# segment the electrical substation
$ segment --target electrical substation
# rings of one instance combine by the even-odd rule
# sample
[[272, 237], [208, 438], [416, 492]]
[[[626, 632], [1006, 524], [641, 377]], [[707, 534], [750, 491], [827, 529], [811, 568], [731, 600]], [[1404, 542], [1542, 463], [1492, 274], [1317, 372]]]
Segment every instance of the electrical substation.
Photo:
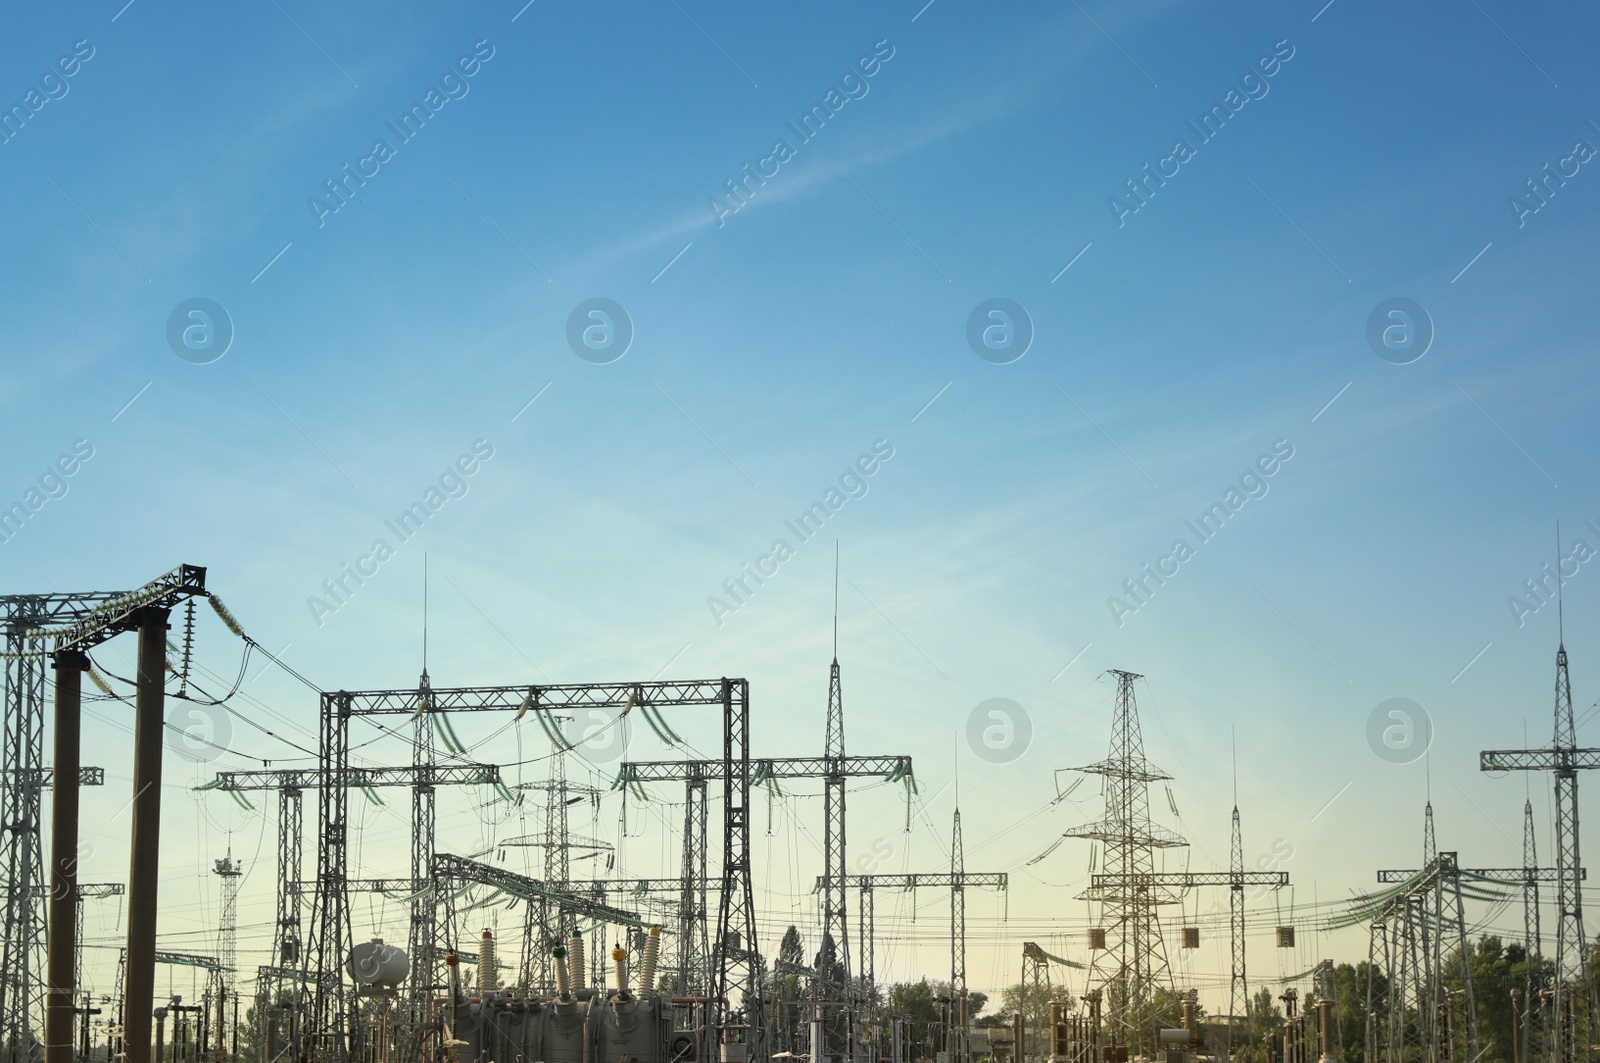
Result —
[[[1564, 644], [1557, 647], [1553, 739], [1547, 747], [1483, 751], [1480, 771], [1553, 777], [1556, 851], [1539, 862], [1532, 797], [1524, 806], [1521, 867], [1475, 867], [1463, 850], [1439, 847], [1431, 801], [1423, 807], [1421, 857], [1413, 868], [1376, 870], [1372, 889], [1304, 917], [1282, 912], [1289, 873], [1246, 861], [1242, 811], [1232, 808], [1227, 869], [1171, 870], [1160, 854], [1190, 844], [1151, 812], [1152, 789], [1173, 779], [1146, 756], [1133, 672], [1113, 670], [1108, 752], [1063, 772], [1101, 785], [1101, 809], [1022, 860], [969, 867], [959, 806], [938, 824], [949, 859], [916, 871], [865, 869], [848, 862], [847, 787], [860, 779], [905, 800], [908, 831], [922, 784], [908, 754], [847, 752], [837, 632], [817, 755], [765, 757], [752, 684], [736, 677], [434, 687], [425, 666], [417, 683], [373, 690], [317, 689], [257, 642], [208, 586], [206, 569], [186, 564], [129, 591], [0, 595], [6, 625], [3, 808], [4, 925], [0, 953], [0, 1063], [199, 1063], [752, 1063], [773, 1059], [836, 1063], [1108, 1063], [1248, 1060], [1253, 1063], [1477, 1063], [1494, 1041], [1513, 1063], [1570, 1063], [1591, 1057], [1597, 1002], [1582, 909], [1578, 772], [1600, 766], [1600, 750], [1578, 747]], [[250, 713], [200, 670], [195, 611], [203, 599], [232, 640], [306, 684], [317, 722], [305, 766], [215, 771], [195, 795], [260, 812], [271, 844], [253, 857], [231, 849], [209, 858], [217, 912], [201, 952], [163, 938], [161, 808], [170, 701]], [[1011, 876], [1070, 842], [1089, 857], [1088, 885], [1052, 905], [1074, 919], [1013, 949], [1017, 997], [998, 1021], [981, 1021], [969, 981], [967, 900], [976, 895], [1009, 905]], [[805, 897], [822, 932], [810, 948], [775, 938], [763, 916], [754, 834], [785, 786], [820, 789], [819, 862]], [[80, 882], [80, 788], [105, 786], [107, 767], [81, 764], [86, 705], [125, 702], [132, 713], [131, 797], [115, 828], [127, 839], [126, 881]], [[935, 896], [949, 961], [923, 973], [931, 986], [923, 1012], [880, 978], [879, 898]], [[678, 874], [634, 878], [617, 871], [617, 844], [574, 821], [614, 801], [637, 837], [652, 790], [683, 798], [670, 861]], [[621, 760], [610, 783], [584, 775], [564, 724], [577, 713], [639, 718], [679, 759]], [[1252, 933], [1297, 957], [1296, 937], [1366, 927], [1365, 965], [1346, 978], [1331, 960], [1252, 982], [1245, 945]], [[1483, 982], [1474, 964], [1468, 904], [1521, 907], [1520, 977]], [[458, 790], [519, 811], [483, 847], [460, 846], [439, 827], [438, 799]], [[455, 725], [470, 719], [499, 729], [536, 725], [551, 749], [536, 758], [543, 777], [519, 782], [492, 747], [462, 742]], [[358, 875], [364, 807], [403, 806], [410, 850], [385, 854], [392, 875]], [[1222, 1006], [1204, 1010], [1188, 962], [1204, 932], [1225, 941], [1228, 975]], [[116, 904], [118, 941], [101, 965], [85, 965], [85, 912]], [[274, 900], [268, 924], [239, 926], [240, 879], [257, 867]], [[719, 720], [720, 756], [691, 749], [674, 727], [691, 710]], [[135, 641], [131, 677], [103, 665], [103, 647], [126, 634]], [[409, 745], [409, 764], [374, 764], [364, 748], [379, 738]], [[281, 725], [260, 717], [232, 740], [241, 749]], [[1510, 1006], [1513, 1019], [1496, 1033], [1486, 1018]], [[1553, 896], [1555, 926], [1540, 920]]]

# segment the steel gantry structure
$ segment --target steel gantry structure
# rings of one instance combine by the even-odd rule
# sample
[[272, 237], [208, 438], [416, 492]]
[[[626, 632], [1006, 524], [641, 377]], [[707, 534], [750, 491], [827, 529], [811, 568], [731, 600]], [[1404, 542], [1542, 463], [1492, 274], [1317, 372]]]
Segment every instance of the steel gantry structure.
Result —
[[[1442, 1063], [1456, 1058], [1455, 1002], [1446, 987], [1447, 946], [1454, 948], [1462, 968], [1466, 1061], [1478, 1059], [1481, 1048], [1470, 971], [1470, 951], [1465, 929], [1463, 895], [1486, 900], [1502, 900], [1502, 895], [1478, 885], [1463, 885], [1461, 878], [1477, 874], [1460, 869], [1456, 852], [1438, 852], [1421, 871], [1380, 871], [1379, 881], [1397, 885], [1357, 905], [1357, 910], [1370, 920], [1367, 1013], [1369, 1017], [1368, 1060], [1378, 1060], [1380, 1052], [1389, 1063]], [[1375, 978], [1381, 969], [1387, 983], [1387, 1005], [1375, 1010]]]
[[[1524, 866], [1512, 868], [1451, 868], [1446, 874], [1476, 885], [1485, 900], [1489, 895], [1482, 890], [1503, 886], [1520, 887], [1524, 906], [1525, 994], [1517, 1035], [1523, 1039], [1523, 1061], [1531, 1059], [1532, 1034], [1535, 1012], [1539, 1011], [1547, 1045], [1549, 1034], [1549, 1016], [1538, 1006], [1540, 983], [1540, 888], [1542, 883], [1559, 882], [1562, 869], [1538, 866], [1534, 836], [1532, 807], [1529, 799], [1525, 804], [1524, 829]], [[1424, 853], [1431, 858], [1423, 870], [1379, 870], [1377, 877], [1379, 884], [1409, 885], [1423, 880], [1437, 855], [1431, 800], [1425, 807]], [[1436, 933], [1430, 940], [1434, 947], [1431, 962], [1435, 970], [1442, 970], [1443, 958]], [[1586, 870], [1578, 868], [1578, 880], [1586, 879]], [[1438, 912], [1428, 916], [1438, 923]], [[1446, 897], [1444, 904], [1447, 909], [1453, 903]]]
[[[77, 624], [128, 593], [119, 591], [0, 595], [0, 622], [5, 632], [3, 725], [0, 729], [0, 762], [7, 770], [0, 774], [0, 882], [0, 902], [4, 923], [0, 935], [0, 1063], [25, 1063], [42, 1015], [47, 889], [42, 848], [42, 787], [47, 785], [52, 771], [44, 765], [44, 731], [49, 652], [37, 629]], [[82, 785], [100, 785], [99, 781], [84, 780]]]
[[[74, 783], [55, 785], [52, 804], [52, 844], [45, 1047], [46, 1063], [71, 1063], [74, 1051], [75, 941], [79, 809], [77, 779], [80, 768], [82, 675], [89, 667], [88, 650], [125, 632], [138, 631], [134, 736], [132, 817], [128, 901], [126, 996], [122, 1020], [128, 1063], [148, 1063], [156, 940], [161, 784], [165, 695], [167, 619], [172, 608], [196, 597], [207, 597], [204, 567], [182, 565], [137, 590], [102, 601], [88, 611], [44, 619], [17, 632], [17, 637], [30, 642], [51, 641], [55, 683], [54, 728], [54, 770]], [[218, 612], [231, 627], [237, 626], [219, 605]]]
[[[704, 879], [705, 814], [704, 795], [707, 782], [723, 780], [724, 766], [722, 762], [706, 760], [622, 762], [613, 786], [617, 788], [651, 782], [684, 782], [689, 799], [685, 815], [686, 855], [683, 879], [697, 882]], [[884, 756], [757, 758], [751, 760], [750, 785], [756, 785], [784, 780], [880, 777], [892, 782], [912, 777], [912, 757], [899, 755]], [[696, 936], [692, 924], [685, 924], [682, 935], [689, 940]], [[821, 890], [829, 875], [817, 879]]]
[[440, 942], [454, 941], [456, 937], [450, 887], [454, 884], [474, 884], [507, 893], [526, 902], [544, 898], [565, 914], [585, 916], [599, 921], [637, 927], [645, 926], [636, 912], [612, 906], [601, 897], [587, 896], [554, 884], [453, 854], [437, 853], [433, 858], [431, 883], [434, 891], [444, 893], [442, 904], [446, 914], [446, 923]]
[[[1016, 1059], [1021, 1063], [1048, 1058], [1051, 1054], [1051, 1009], [1053, 993], [1049, 964], [1053, 962], [1070, 969], [1086, 969], [1084, 965], [1047, 952], [1036, 942], [1026, 940], [1023, 944], [1023, 961], [1020, 984], [1021, 994], [1016, 1021], [1017, 1026]], [[1047, 1031], [1041, 1039], [1040, 1027]]]
[[[952, 993], [963, 1015], [966, 1001], [965, 962], [966, 921], [965, 916], [965, 889], [970, 888], [986, 888], [1007, 891], [1009, 882], [1008, 874], [1003, 872], [970, 872], [965, 869], [960, 829], [960, 818], [958, 810], [954, 815], [952, 862], [951, 871], [943, 873], [888, 873], [845, 876], [845, 886], [859, 891], [861, 922], [861, 957], [862, 978], [870, 984], [874, 983], [875, 891], [879, 889], [896, 889], [910, 893], [918, 888], [943, 888], [951, 890], [951, 975]], [[964, 1043], [955, 1037], [956, 1053], [964, 1052]], [[966, 1057], [958, 1054], [950, 1057], [958, 1063]], [[816, 887], [821, 888], [822, 880], [819, 876]]]
[[[325, 778], [318, 768], [219, 772], [213, 781], [198, 789], [235, 793], [270, 791], [278, 794], [278, 846], [276, 903], [271, 961], [257, 969], [257, 1017], [264, 1030], [269, 1010], [286, 1006], [291, 1019], [286, 1038], [291, 1044], [298, 1032], [290, 986], [298, 982], [302, 940], [300, 891], [294, 887], [303, 874], [303, 831], [302, 792], [319, 788]], [[472, 763], [452, 765], [415, 765], [395, 767], [356, 767], [331, 780], [338, 786], [362, 789], [449, 785], [495, 784], [500, 781], [499, 768], [493, 765]]]
[[[835, 619], [834, 651], [830, 666], [824, 756], [759, 759], [747, 785], [798, 779], [824, 780], [824, 874], [819, 881], [822, 901], [821, 983], [839, 988], [848, 996], [852, 991], [846, 889], [846, 783], [850, 778], [882, 777], [892, 782], [914, 778], [910, 756], [846, 756], [841, 675], [837, 652], [837, 623]], [[620, 788], [645, 782], [684, 781], [686, 788], [684, 840], [679, 907], [679, 977], [686, 978], [692, 966], [691, 956], [698, 941], [703, 955], [706, 920], [705, 888], [706, 782], [716, 778], [723, 765], [712, 761], [681, 761], [677, 762], [624, 762], [613, 785]]]
[[[698, 760], [690, 761], [622, 762], [614, 784], [617, 788], [649, 782], [684, 782], [686, 787], [685, 836], [680, 892], [679, 967], [686, 972], [694, 965], [689, 953], [705, 933], [705, 890], [708, 879], [705, 870], [706, 782], [725, 780], [726, 762]], [[747, 793], [749, 786], [785, 780], [880, 777], [892, 782], [912, 778], [912, 759], [905, 755], [876, 756], [806, 757], [752, 759], [745, 783]], [[842, 869], [818, 879], [818, 890], [826, 890], [828, 880], [845, 877]], [[843, 977], [828, 975], [826, 980], [845, 987], [850, 965], [842, 963]], [[843, 943], [835, 943], [836, 955], [843, 956]], [[826, 955], [826, 938], [821, 949]], [[842, 827], [837, 836], [843, 838]]]
[[[715, 1021], [714, 1039], [724, 1041], [723, 1056], [731, 1063], [762, 1055], [761, 961], [756, 945], [749, 830], [749, 688], [746, 679], [724, 678], [702, 680], [435, 688], [324, 692], [321, 697], [318, 873], [303, 964], [305, 971], [341, 971], [353, 943], [348, 900], [348, 789], [327, 784], [349, 770], [350, 720], [386, 715], [415, 717], [419, 731], [433, 716], [469, 712], [545, 713], [584, 708], [628, 712], [637, 706], [665, 707], [720, 706], [723, 714], [724, 858], [712, 995], [730, 1010]], [[351, 1057], [346, 1005], [350, 994], [341, 977], [306, 983], [310, 997], [302, 1043], [334, 1063]], [[413, 1009], [426, 1005], [436, 987], [434, 934], [419, 935], [414, 926], [413, 939], [419, 946], [411, 957]], [[733, 1013], [742, 989], [744, 1022], [737, 1022]], [[423, 918], [432, 921], [434, 908], [429, 904]], [[735, 1043], [735, 1033], [745, 1032], [744, 1044]]]
[[[1563, 641], [1558, 641], [1554, 707], [1554, 732], [1551, 746], [1541, 749], [1492, 750], [1480, 752], [1480, 770], [1487, 772], [1548, 771], [1554, 774], [1556, 817], [1557, 878], [1556, 883], [1558, 921], [1550, 1035], [1553, 1063], [1570, 1063], [1578, 1056], [1576, 1039], [1581, 1029], [1588, 1029], [1596, 1013], [1596, 989], [1587, 972], [1587, 945], [1583, 923], [1581, 885], [1582, 876], [1579, 837], [1578, 771], [1600, 768], [1600, 749], [1577, 747], [1567, 656]], [[1587, 1022], [1578, 1023], [1576, 1014], [1581, 1001]]]

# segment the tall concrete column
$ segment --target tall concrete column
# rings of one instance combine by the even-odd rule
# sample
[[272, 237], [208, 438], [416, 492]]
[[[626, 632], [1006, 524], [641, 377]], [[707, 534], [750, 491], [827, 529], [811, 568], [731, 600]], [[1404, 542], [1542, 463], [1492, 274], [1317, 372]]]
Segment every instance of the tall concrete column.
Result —
[[139, 638], [136, 700], [131, 855], [127, 892], [128, 916], [124, 1010], [124, 1058], [127, 1063], [151, 1063], [152, 1006], [154, 998], [161, 784], [163, 744], [167, 609], [147, 607], [137, 614]]
[[47, 945], [46, 1009], [44, 1046], [46, 1063], [73, 1063], [76, 919], [78, 858], [81, 692], [82, 672], [89, 666], [85, 654], [68, 648], [54, 654], [55, 679], [51, 875]]

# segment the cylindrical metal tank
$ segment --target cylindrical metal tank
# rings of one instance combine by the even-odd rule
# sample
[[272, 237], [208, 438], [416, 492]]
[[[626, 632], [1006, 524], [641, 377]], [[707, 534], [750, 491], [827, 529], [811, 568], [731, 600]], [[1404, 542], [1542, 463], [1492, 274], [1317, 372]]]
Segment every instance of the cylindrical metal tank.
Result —
[[385, 944], [381, 938], [376, 938], [353, 946], [346, 968], [353, 980], [359, 985], [395, 986], [404, 981], [409, 973], [409, 959], [404, 950]]

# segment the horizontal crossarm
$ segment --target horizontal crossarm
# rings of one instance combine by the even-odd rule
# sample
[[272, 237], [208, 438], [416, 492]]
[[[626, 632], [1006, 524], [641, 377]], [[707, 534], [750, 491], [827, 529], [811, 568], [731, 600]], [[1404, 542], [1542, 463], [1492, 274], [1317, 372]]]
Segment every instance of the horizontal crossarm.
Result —
[[[430, 785], [458, 785], [491, 784], [501, 781], [499, 767], [490, 764], [430, 765], [426, 764], [394, 767], [350, 768], [338, 778], [342, 784], [351, 787], [376, 787]], [[219, 772], [213, 789], [228, 791], [284, 790], [315, 789], [321, 785], [321, 774], [316, 768], [301, 769]]]
[[[769, 779], [794, 779], [844, 777], [882, 777], [897, 781], [912, 773], [911, 758], [906, 756], [851, 756], [847, 757], [779, 758], [751, 758], [751, 781], [760, 782]], [[623, 762], [613, 786], [619, 788], [629, 783], [700, 780], [719, 780], [723, 778], [723, 761], [660, 761], [656, 762]]]
[[1485, 772], [1500, 771], [1556, 771], [1579, 770], [1600, 768], [1600, 748], [1546, 749], [1502, 750], [1481, 751], [1480, 756], [1480, 770]]
[[[489, 686], [454, 688], [434, 688], [427, 693], [429, 712], [520, 711], [549, 711], [584, 707], [625, 709], [642, 706], [723, 705], [723, 678], [699, 680], [543, 685]], [[407, 689], [324, 693], [324, 711], [337, 711], [341, 698], [349, 698], [349, 715], [413, 714], [419, 709], [419, 692], [415, 687]], [[744, 681], [734, 679], [735, 687]]]

